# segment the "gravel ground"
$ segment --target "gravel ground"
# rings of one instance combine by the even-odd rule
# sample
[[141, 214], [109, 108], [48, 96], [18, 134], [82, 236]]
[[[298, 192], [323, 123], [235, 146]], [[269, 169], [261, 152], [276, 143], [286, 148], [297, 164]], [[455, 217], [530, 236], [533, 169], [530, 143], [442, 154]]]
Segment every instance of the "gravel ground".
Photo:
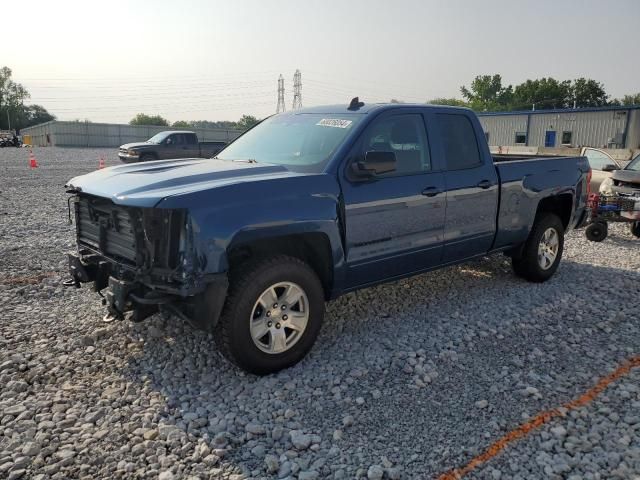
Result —
[[[107, 165], [118, 163], [113, 150], [41, 148], [34, 151], [41, 167], [28, 169], [28, 150], [0, 149], [0, 478], [64, 479], [69, 478], [201, 478], [336, 478], [431, 478], [467, 462], [501, 436], [544, 409], [555, 408], [581, 394], [626, 359], [640, 353], [640, 254], [640, 242], [620, 226], [601, 244], [587, 242], [582, 231], [569, 234], [564, 259], [556, 276], [544, 285], [530, 284], [512, 276], [507, 259], [497, 256], [348, 295], [329, 304], [322, 332], [310, 356], [293, 368], [268, 377], [253, 377], [233, 368], [218, 353], [211, 336], [191, 329], [171, 317], [155, 316], [140, 325], [121, 322], [102, 324], [103, 309], [97, 296], [88, 289], [65, 288], [66, 268], [64, 253], [74, 247], [73, 227], [68, 225], [64, 182], [74, 175], [96, 169], [100, 155], [107, 155]], [[640, 368], [608, 388], [595, 402], [541, 427], [468, 475], [470, 479], [632, 479], [640, 473]]]

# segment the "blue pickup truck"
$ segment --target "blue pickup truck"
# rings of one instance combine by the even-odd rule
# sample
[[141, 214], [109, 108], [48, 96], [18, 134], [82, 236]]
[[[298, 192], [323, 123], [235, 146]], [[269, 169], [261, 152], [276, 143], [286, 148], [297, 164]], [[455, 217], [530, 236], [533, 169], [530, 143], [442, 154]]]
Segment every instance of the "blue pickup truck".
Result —
[[355, 99], [348, 105], [308, 108], [269, 117], [234, 141], [212, 159], [181, 159], [116, 166], [71, 179], [67, 186], [75, 219], [78, 250], [69, 254], [70, 271], [76, 286], [91, 281], [96, 291], [106, 290], [107, 320], [126, 317], [139, 322], [160, 309], [166, 310], [197, 327], [211, 331], [226, 358], [248, 371], [263, 375], [295, 364], [311, 349], [321, 327], [325, 302], [351, 291], [495, 253], [510, 255], [515, 273], [532, 282], [544, 282], [554, 274], [562, 257], [565, 232], [584, 223], [591, 170], [585, 157], [492, 157], [477, 117], [468, 109], [425, 105], [365, 105]]

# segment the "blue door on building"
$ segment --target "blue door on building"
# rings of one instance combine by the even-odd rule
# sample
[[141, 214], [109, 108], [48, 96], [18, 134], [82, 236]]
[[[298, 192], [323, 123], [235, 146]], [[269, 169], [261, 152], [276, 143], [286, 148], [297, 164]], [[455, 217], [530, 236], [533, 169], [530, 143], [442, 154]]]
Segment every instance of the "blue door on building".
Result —
[[545, 136], [545, 147], [555, 147], [556, 143], [556, 131], [546, 131]]

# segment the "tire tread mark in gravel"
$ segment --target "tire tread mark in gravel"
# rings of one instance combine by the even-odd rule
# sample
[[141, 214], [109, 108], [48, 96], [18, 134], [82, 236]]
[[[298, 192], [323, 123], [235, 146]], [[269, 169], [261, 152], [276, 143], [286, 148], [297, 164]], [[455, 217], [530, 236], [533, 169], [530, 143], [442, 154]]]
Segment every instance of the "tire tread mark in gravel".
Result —
[[497, 455], [511, 443], [524, 437], [534, 430], [540, 427], [555, 418], [565, 416], [567, 412], [589, 404], [612, 383], [618, 379], [629, 374], [632, 369], [640, 366], [640, 355], [632, 357], [621, 364], [618, 368], [608, 375], [600, 379], [594, 386], [579, 397], [565, 404], [560, 408], [553, 409], [542, 412], [532, 419], [506, 434], [487, 448], [483, 453], [473, 458], [464, 466], [447, 472], [439, 476], [437, 480], [458, 480]]

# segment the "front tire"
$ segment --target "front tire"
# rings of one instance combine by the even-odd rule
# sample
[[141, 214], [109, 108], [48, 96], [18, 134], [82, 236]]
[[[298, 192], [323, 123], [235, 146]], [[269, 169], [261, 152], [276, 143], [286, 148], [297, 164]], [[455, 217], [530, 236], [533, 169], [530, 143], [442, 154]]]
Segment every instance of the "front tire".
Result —
[[318, 276], [309, 266], [299, 259], [283, 255], [252, 261], [231, 272], [229, 291], [221, 317], [216, 327], [215, 338], [219, 348], [225, 357], [246, 371], [261, 375], [273, 373], [293, 365], [302, 359], [312, 347], [320, 330], [324, 313], [324, 291]]
[[562, 221], [557, 215], [550, 213], [543, 213], [538, 215], [523, 249], [521, 257], [512, 259], [512, 266], [515, 274], [532, 282], [544, 282], [553, 276], [559, 265], [562, 256], [564, 243], [564, 227]]

